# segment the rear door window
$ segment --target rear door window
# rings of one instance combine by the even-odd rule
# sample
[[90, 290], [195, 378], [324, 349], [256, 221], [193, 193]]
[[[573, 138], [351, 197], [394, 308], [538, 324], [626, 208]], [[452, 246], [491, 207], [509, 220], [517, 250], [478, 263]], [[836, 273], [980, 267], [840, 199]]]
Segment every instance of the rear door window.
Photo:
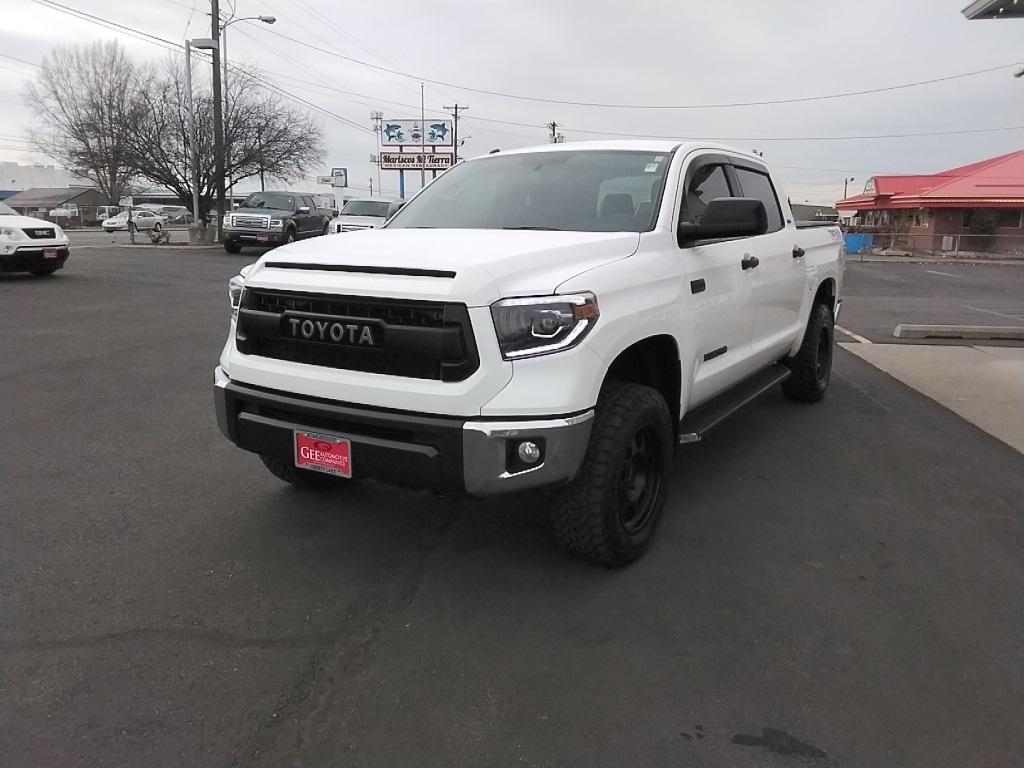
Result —
[[781, 208], [771, 180], [767, 174], [736, 166], [734, 169], [742, 189], [742, 196], [750, 198], [759, 199], [764, 203], [767, 214], [768, 232], [774, 232], [783, 228], [783, 221]]

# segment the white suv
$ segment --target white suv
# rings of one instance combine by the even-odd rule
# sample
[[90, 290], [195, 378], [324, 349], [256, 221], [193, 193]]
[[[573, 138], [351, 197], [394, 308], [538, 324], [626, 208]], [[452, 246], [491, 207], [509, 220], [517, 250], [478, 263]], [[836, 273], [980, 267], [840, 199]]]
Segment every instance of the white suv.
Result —
[[5, 204], [0, 203], [0, 272], [29, 272], [35, 275], [49, 275], [62, 268], [69, 257], [68, 238], [59, 226], [49, 221], [20, 215]]

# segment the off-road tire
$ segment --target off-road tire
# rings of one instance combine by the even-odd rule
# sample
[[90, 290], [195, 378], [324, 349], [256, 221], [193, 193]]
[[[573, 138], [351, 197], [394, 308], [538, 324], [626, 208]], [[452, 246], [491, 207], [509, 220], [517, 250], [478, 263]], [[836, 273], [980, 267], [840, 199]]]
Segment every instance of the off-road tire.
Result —
[[159, 233], [162, 229], [162, 224], [158, 222], [156, 222], [153, 227], [153, 231], [157, 233]]
[[300, 489], [319, 490], [335, 487], [346, 482], [346, 479], [323, 473], [300, 469], [289, 463], [273, 457], [261, 455], [261, 460], [266, 467], [275, 477]]
[[[639, 384], [612, 381], [605, 384], [600, 395], [585, 457], [576, 479], [551, 491], [551, 519], [556, 538], [570, 551], [607, 567], [620, 567], [628, 564], [644, 553], [650, 544], [664, 505], [673, 456], [673, 428], [669, 410], [662, 396], [653, 388]], [[634, 510], [637, 500], [629, 500], [636, 491], [637, 472], [643, 475], [639, 501], [642, 510]], [[637, 446], [642, 434], [645, 447], [641, 452], [646, 469], [637, 470]]]
[[799, 402], [816, 403], [823, 399], [829, 386], [834, 350], [834, 322], [831, 309], [826, 304], [816, 303], [812, 307], [801, 346], [797, 354], [782, 361], [791, 370], [791, 376], [782, 383], [783, 393], [791, 400]]
[[241, 246], [237, 243], [225, 241], [224, 244], [224, 250], [229, 254], [237, 254], [241, 252]]
[[282, 245], [287, 245], [295, 242], [297, 238], [296, 231], [290, 228], [286, 230], [284, 240]]

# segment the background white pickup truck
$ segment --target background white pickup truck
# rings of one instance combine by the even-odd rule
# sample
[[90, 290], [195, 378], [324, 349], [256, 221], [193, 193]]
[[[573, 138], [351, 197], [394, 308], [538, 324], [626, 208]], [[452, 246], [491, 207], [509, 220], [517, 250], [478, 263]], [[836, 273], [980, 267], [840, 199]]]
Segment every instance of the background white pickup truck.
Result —
[[231, 282], [232, 324], [214, 379], [219, 428], [239, 447], [258, 453], [274, 475], [301, 487], [368, 477], [412, 487], [482, 495], [549, 486], [554, 532], [569, 549], [609, 566], [629, 563], [648, 547], [662, 509], [676, 444], [693, 441], [730, 411], [779, 382], [788, 397], [812, 403], [822, 398], [830, 381], [834, 321], [840, 307], [844, 255], [838, 227], [798, 227], [761, 158], [710, 143], [601, 142], [516, 150], [463, 162], [436, 180], [380, 229], [298, 243], [271, 251]]

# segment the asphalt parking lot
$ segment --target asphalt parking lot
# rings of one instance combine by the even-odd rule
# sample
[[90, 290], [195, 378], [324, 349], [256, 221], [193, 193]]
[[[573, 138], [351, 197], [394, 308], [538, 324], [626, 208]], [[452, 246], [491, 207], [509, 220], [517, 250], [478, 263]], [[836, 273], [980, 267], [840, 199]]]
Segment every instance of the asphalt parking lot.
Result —
[[[962, 343], [957, 341], [895, 339], [892, 332], [899, 323], [947, 325], [1002, 326], [1024, 327], [1024, 265], [1002, 265], [959, 263], [923, 263], [915, 264], [858, 262], [851, 259], [847, 263], [846, 296], [839, 324], [844, 328], [877, 343]], [[996, 342], [1017, 345], [1021, 342]]]
[[[226, 280], [253, 257], [206, 251], [96, 248], [74, 252], [66, 269], [47, 279], [0, 275], [0, 303], [7, 319], [0, 346], [0, 724], [4, 766], [409, 766], [505, 765], [560, 766], [1007, 766], [1024, 764], [1024, 456], [851, 354], [838, 350], [832, 392], [820, 406], [799, 406], [767, 394], [679, 457], [665, 518], [649, 555], [625, 571], [607, 571], [567, 558], [552, 543], [536, 496], [486, 501], [443, 498], [366, 483], [331, 494], [302, 494], [280, 484], [251, 456], [226, 443], [213, 423], [212, 371], [227, 328]], [[868, 264], [850, 266], [842, 325], [869, 338], [891, 333], [890, 309], [904, 322], [928, 322], [952, 302], [1010, 311], [1024, 271], [972, 273], [957, 284]]]

